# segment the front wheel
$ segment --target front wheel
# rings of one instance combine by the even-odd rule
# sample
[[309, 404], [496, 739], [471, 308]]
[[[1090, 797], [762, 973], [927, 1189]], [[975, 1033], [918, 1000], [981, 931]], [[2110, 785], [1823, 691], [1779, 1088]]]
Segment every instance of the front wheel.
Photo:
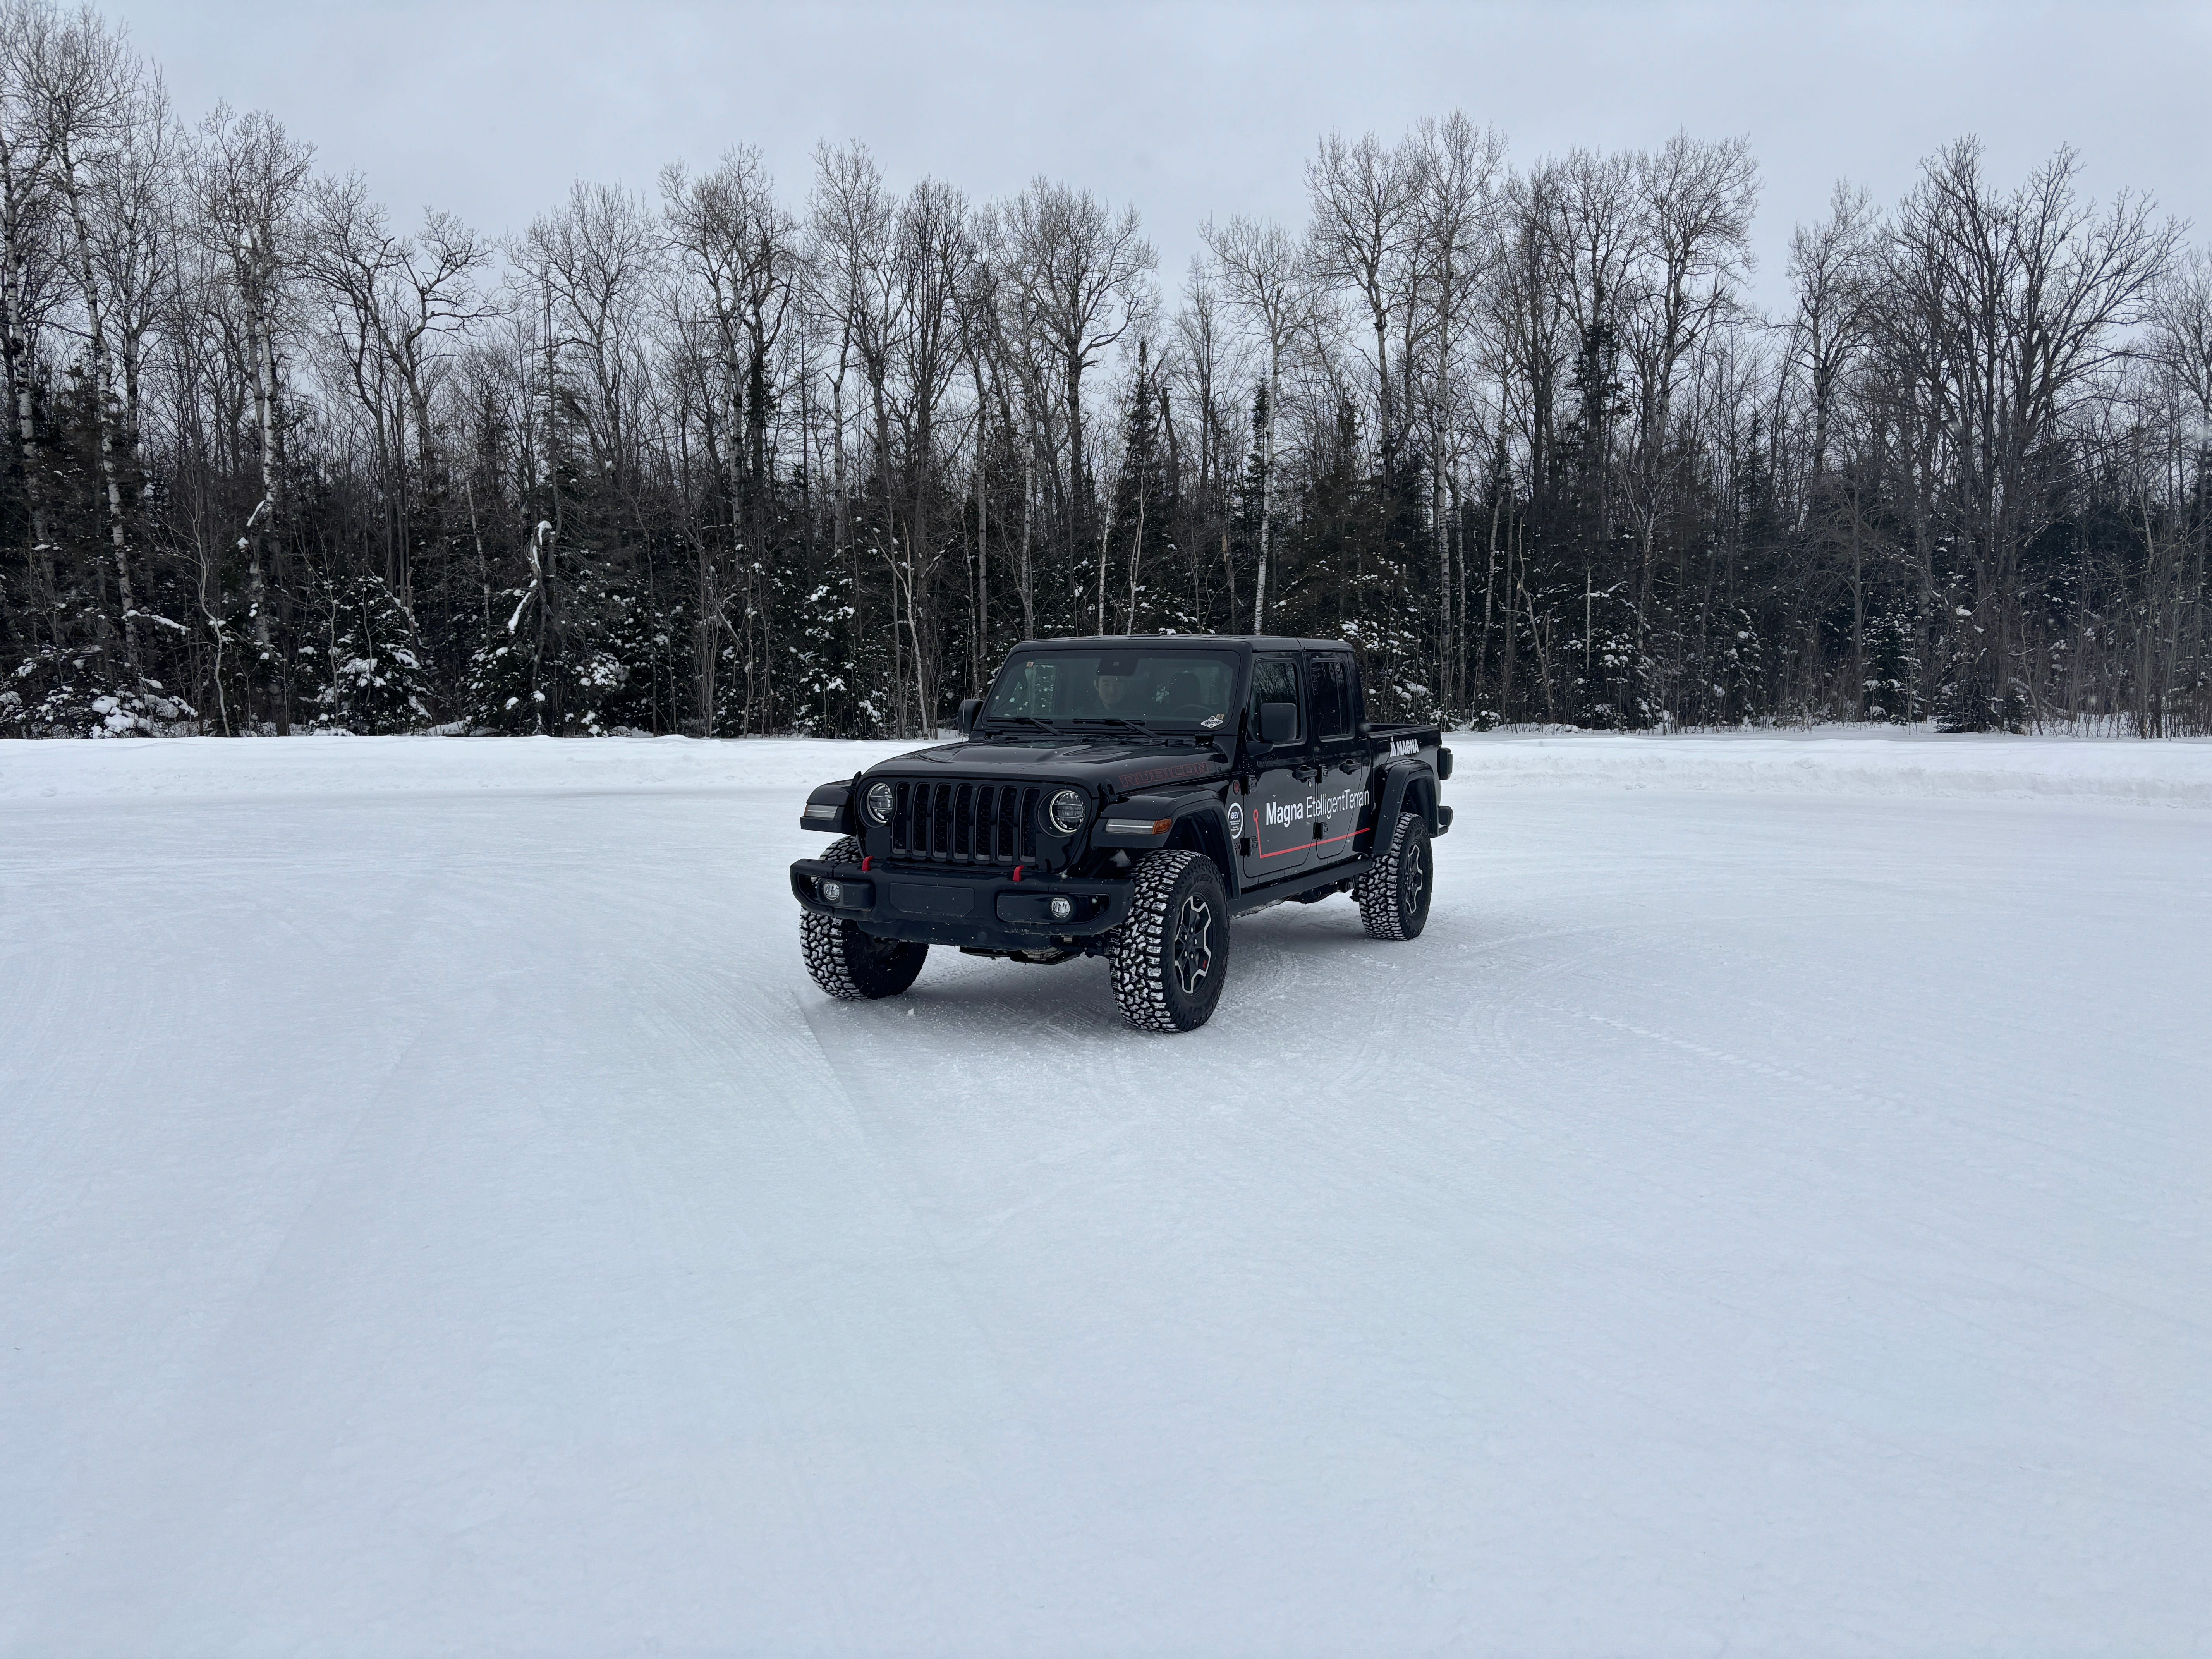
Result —
[[1429, 912], [1433, 877], [1433, 853], [1426, 821], [1419, 812], [1401, 813], [1376, 867], [1358, 885], [1357, 895], [1364, 928], [1370, 938], [1403, 941], [1418, 937], [1424, 928]]
[[866, 933], [851, 921], [810, 911], [802, 913], [801, 950], [809, 972], [819, 987], [831, 996], [844, 1000], [875, 1000], [902, 994], [914, 983], [929, 952], [927, 944], [881, 939]]
[[1193, 1030], [1206, 1022], [1220, 998], [1228, 967], [1230, 936], [1227, 894], [1217, 867], [1204, 855], [1185, 849], [1149, 854], [1136, 866], [1130, 915], [1109, 939], [1108, 951], [1117, 1006], [1128, 1025], [1156, 1033]]
[[[801, 911], [801, 951], [810, 975], [826, 994], [843, 1000], [875, 1000], [900, 994], [911, 987], [928, 955], [928, 945], [881, 939], [866, 933], [850, 921], [809, 910]], [[858, 863], [861, 855], [858, 842], [848, 836], [832, 843], [823, 855], [831, 863]]]

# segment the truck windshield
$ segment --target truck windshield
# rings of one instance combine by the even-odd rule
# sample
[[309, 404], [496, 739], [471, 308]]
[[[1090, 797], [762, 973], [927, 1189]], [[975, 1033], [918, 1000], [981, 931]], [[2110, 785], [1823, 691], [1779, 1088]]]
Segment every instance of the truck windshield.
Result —
[[1116, 722], [1217, 731], [1230, 720], [1237, 680], [1237, 659], [1231, 653], [1136, 648], [1126, 651], [1052, 650], [1022, 652], [1011, 659], [995, 680], [983, 719], [1059, 723]]

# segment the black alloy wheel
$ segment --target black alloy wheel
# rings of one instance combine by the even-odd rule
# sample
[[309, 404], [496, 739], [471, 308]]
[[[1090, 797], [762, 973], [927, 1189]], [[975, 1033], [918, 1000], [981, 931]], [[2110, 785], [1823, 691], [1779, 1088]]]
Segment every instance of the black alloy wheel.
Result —
[[1401, 812], [1376, 869], [1358, 885], [1357, 895], [1364, 928], [1371, 938], [1407, 941], [1420, 935], [1428, 917], [1433, 884], [1433, 849], [1425, 819], [1419, 812]]
[[1170, 946], [1172, 969], [1178, 989], [1186, 999], [1198, 996], [1212, 968], [1214, 958], [1212, 942], [1215, 923], [1213, 908], [1194, 891], [1186, 896], [1178, 909], [1172, 931]]
[[1134, 871], [1130, 915], [1109, 939], [1108, 951], [1117, 1004], [1127, 1023], [1138, 1030], [1158, 1032], [1189, 1030], [1205, 1024], [1219, 1001], [1228, 970], [1230, 935], [1228, 898], [1220, 873], [1209, 859], [1194, 851], [1177, 849], [1146, 854]]

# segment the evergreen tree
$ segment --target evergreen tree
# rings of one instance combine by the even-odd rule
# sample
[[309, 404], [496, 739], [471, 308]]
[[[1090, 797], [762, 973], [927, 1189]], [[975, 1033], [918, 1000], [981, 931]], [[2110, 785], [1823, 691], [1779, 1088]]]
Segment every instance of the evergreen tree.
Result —
[[[349, 579], [331, 603], [325, 679], [314, 696], [319, 710], [317, 724], [367, 734], [390, 733], [417, 729], [433, 722], [434, 678], [422, 655], [412, 622], [381, 576], [366, 575]], [[305, 658], [316, 648], [304, 645], [300, 653]]]

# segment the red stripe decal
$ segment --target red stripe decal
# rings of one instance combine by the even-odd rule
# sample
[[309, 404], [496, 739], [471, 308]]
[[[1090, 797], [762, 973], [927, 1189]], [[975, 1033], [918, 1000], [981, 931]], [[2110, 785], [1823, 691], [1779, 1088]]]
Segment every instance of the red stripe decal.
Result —
[[1364, 831], [1356, 830], [1346, 835], [1294, 844], [1291, 848], [1280, 849], [1273, 853], [1266, 852], [1263, 848], [1255, 856], [1260, 859], [1265, 859], [1285, 855], [1307, 847], [1315, 847], [1333, 844], [1338, 842], [1355, 838]]

